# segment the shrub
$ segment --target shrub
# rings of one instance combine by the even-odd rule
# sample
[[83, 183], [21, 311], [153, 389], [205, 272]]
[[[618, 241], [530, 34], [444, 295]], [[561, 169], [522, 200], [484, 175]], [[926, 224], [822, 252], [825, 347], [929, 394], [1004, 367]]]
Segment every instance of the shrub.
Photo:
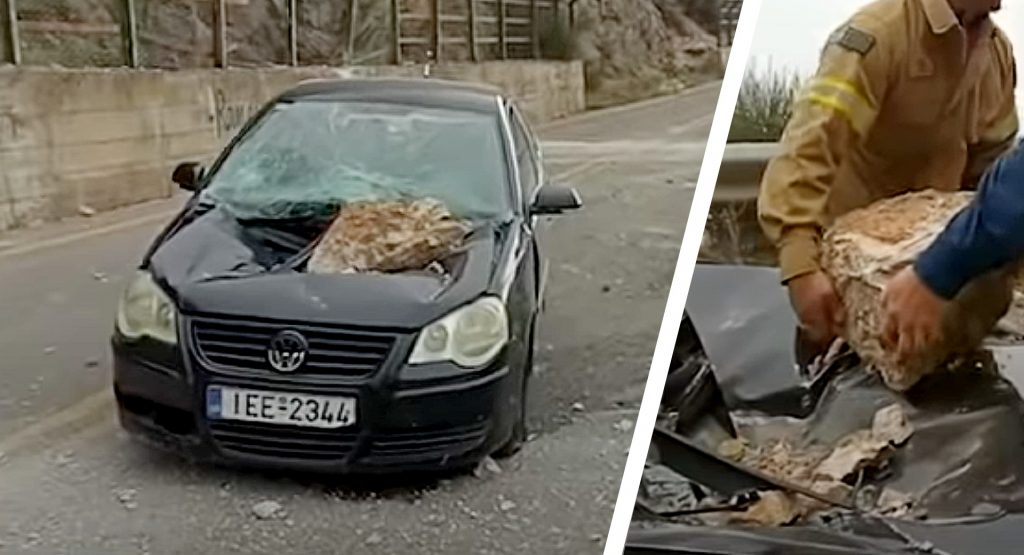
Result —
[[801, 86], [801, 79], [796, 73], [789, 70], [775, 70], [770, 65], [762, 72], [755, 66], [749, 68], [744, 78], [737, 101], [729, 136], [729, 142], [771, 142], [779, 140], [791, 114], [792, 104]]

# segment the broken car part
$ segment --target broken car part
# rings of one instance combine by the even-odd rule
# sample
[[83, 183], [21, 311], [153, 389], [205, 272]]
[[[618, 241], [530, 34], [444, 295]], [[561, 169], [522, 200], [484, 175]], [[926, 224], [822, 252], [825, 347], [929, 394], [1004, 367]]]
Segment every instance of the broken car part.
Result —
[[[862, 512], [841, 511], [822, 513], [811, 522], [780, 528], [751, 527], [737, 524], [714, 526], [692, 522], [638, 521], [630, 532], [625, 553], [821, 554], [874, 553], [938, 553], [982, 555], [1015, 555], [1024, 536], [1024, 422], [1024, 404], [1016, 386], [1024, 383], [1024, 346], [1000, 344], [989, 347], [990, 353], [967, 362], [955, 372], [930, 375], [905, 394], [895, 392], [854, 357], [843, 356], [839, 366], [813, 395], [805, 378], [798, 372], [793, 351], [795, 326], [782, 326], [780, 322], [793, 323], [792, 311], [774, 268], [697, 264], [686, 307], [741, 436], [761, 445], [775, 438], [792, 441], [794, 448], [805, 449], [812, 445], [831, 445], [855, 431], [876, 428], [898, 445], [906, 431], [886, 408], [898, 403], [914, 432], [895, 452], [887, 474], [862, 480], [880, 491], [888, 488], [914, 498], [913, 511], [901, 519], [888, 519]], [[716, 425], [707, 418], [687, 434], [705, 434]], [[662, 507], [658, 498], [647, 497], [644, 502], [653, 507]], [[924, 512], [926, 520], [914, 521], [916, 511]], [[726, 438], [717, 428], [713, 437]]]
[[714, 454], [686, 438], [656, 426], [652, 436], [652, 444], [657, 450], [661, 463], [679, 473], [724, 495], [734, 496], [756, 491], [780, 490], [799, 494], [832, 506], [855, 510], [854, 506], [846, 501], [753, 469]]

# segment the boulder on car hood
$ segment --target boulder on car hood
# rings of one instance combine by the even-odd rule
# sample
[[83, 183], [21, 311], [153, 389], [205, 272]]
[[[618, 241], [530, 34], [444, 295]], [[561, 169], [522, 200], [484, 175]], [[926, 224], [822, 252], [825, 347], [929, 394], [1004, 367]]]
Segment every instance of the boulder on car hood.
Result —
[[458, 221], [440, 202], [429, 199], [406, 201], [373, 201], [350, 203], [342, 208], [314, 250], [307, 266], [309, 273], [393, 272], [423, 269], [432, 263], [448, 257], [458, 248], [471, 228], [468, 224]]
[[[1007, 312], [1011, 300], [1012, 274], [1006, 270], [992, 272], [973, 281], [947, 306], [943, 319], [943, 341], [912, 359], [901, 363], [882, 344], [883, 320], [881, 295], [887, 280], [916, 259], [958, 212], [970, 202], [973, 192], [921, 191], [883, 200], [841, 216], [825, 234], [822, 247], [822, 268], [832, 279], [845, 306], [847, 318], [843, 336], [872, 369], [880, 373], [887, 386], [898, 391], [908, 390], [926, 375], [942, 368], [945, 363], [976, 348]], [[1008, 321], [1022, 320], [1012, 314]]]

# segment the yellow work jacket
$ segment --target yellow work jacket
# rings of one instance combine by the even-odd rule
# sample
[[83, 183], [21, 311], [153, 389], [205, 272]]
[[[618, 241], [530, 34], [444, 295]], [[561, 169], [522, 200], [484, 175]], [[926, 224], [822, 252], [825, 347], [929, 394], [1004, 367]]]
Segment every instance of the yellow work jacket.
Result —
[[973, 186], [986, 167], [1012, 145], [1019, 128], [1014, 96], [1016, 77], [1012, 47], [1003, 32], [987, 19], [973, 48], [968, 45], [967, 33], [945, 0], [878, 0], [863, 8], [832, 34], [822, 53], [818, 71], [799, 94], [781, 141], [781, 154], [770, 161], [762, 180], [758, 204], [759, 220], [766, 235], [777, 245], [783, 282], [818, 269], [818, 250], [821, 233], [834, 217], [882, 198], [925, 188], [952, 190]]

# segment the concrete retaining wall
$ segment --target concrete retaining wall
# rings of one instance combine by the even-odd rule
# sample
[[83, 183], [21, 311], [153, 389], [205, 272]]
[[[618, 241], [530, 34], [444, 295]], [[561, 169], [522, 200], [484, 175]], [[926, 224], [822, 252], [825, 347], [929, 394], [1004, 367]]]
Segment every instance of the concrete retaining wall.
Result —
[[[84, 211], [100, 211], [172, 195], [174, 188], [168, 177], [175, 164], [185, 160], [211, 161], [226, 141], [262, 103], [303, 79], [319, 77], [386, 76], [420, 76], [421, 67], [364, 67], [343, 69], [306, 67], [302, 68], [160, 71], [0, 68], [0, 231], [66, 217]], [[486, 82], [499, 86], [519, 102], [534, 123], [541, 123], [582, 111], [585, 107], [583, 68], [580, 63], [496, 62], [435, 67], [437, 77]]]

